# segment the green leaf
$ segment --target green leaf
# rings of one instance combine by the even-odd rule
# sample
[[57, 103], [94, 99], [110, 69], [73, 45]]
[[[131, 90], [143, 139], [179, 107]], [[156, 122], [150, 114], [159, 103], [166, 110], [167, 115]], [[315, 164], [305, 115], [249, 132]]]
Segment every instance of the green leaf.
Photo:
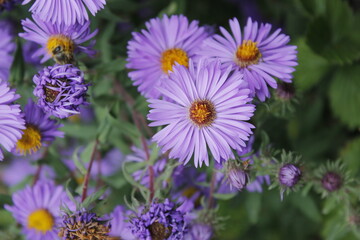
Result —
[[89, 163], [91, 159], [91, 157], [93, 153], [96, 142], [97, 141], [93, 141], [89, 143], [81, 154], [80, 157], [81, 155], [81, 160], [85, 163]]
[[82, 125], [78, 124], [68, 123], [69, 124], [65, 124], [61, 129], [65, 134], [66, 136], [70, 137], [74, 137], [80, 139], [86, 140], [90, 139], [94, 139], [96, 136], [96, 127], [91, 125]]
[[83, 163], [79, 157], [79, 153], [80, 147], [79, 147], [77, 148], [76, 148], [72, 156], [72, 158], [74, 162], [75, 165], [82, 175], [85, 175], [87, 171]]
[[348, 125], [348, 127], [353, 129], [360, 127], [360, 113], [359, 109], [360, 103], [360, 93], [359, 95], [360, 83], [359, 79], [360, 73], [360, 67], [358, 64], [357, 66], [347, 67], [342, 68], [336, 72], [330, 85], [329, 94], [331, 106], [334, 115], [338, 117], [342, 122]]
[[296, 71], [294, 73], [294, 82], [297, 89], [305, 91], [309, 89], [319, 83], [323, 76], [328, 71], [329, 67], [328, 61], [324, 58], [314, 53], [305, 42], [305, 39], [299, 39], [296, 44], [298, 47], [298, 61], [299, 65], [296, 67]]
[[249, 218], [250, 222], [254, 224], [258, 222], [261, 206], [261, 194], [257, 193], [249, 193], [246, 199], [245, 203]]
[[25, 66], [23, 56], [22, 49], [20, 41], [17, 41], [17, 48], [15, 53], [14, 60], [12, 66], [10, 70], [10, 77], [9, 81], [13, 84], [18, 84], [23, 82], [25, 70]]
[[107, 186], [104, 186], [99, 189], [99, 190], [92, 194], [87, 197], [86, 198], [82, 203], [82, 207], [86, 209], [87, 208], [93, 203], [98, 200], [99, 200], [100, 197], [103, 196], [103, 195], [107, 189]]
[[349, 142], [341, 152], [340, 157], [341, 155], [341, 157], [348, 167], [349, 171], [355, 176], [355, 175], [359, 174], [360, 170], [360, 163], [359, 159], [360, 153], [360, 137], [357, 138]]
[[230, 193], [224, 194], [219, 193], [215, 193], [213, 194], [214, 198], [221, 200], [229, 200], [233, 198], [238, 194], [234, 193]]
[[302, 196], [299, 194], [295, 194], [295, 193], [291, 195], [290, 196], [291, 200], [294, 205], [305, 215], [309, 218], [313, 220], [314, 222], [318, 222], [321, 221], [321, 215], [314, 201], [311, 197], [307, 196]]

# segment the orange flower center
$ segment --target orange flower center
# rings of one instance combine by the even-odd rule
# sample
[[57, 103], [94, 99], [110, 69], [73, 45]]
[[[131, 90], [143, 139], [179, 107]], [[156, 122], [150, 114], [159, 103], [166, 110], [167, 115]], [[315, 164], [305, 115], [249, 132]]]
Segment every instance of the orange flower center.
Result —
[[27, 125], [25, 130], [23, 132], [22, 138], [17, 142], [17, 146], [16, 150], [22, 155], [31, 154], [36, 152], [40, 149], [42, 145], [41, 140], [41, 134], [39, 130], [34, 126], [30, 125]]
[[257, 46], [257, 42], [254, 42], [250, 40], [244, 40], [243, 42], [238, 48], [235, 55], [236, 55], [236, 59], [235, 59], [237, 63], [240, 67], [246, 67], [250, 65], [257, 64], [262, 56]]
[[169, 49], [163, 52], [161, 58], [161, 67], [164, 73], [168, 74], [169, 71], [172, 71], [172, 67], [174, 66], [176, 62], [181, 65], [188, 67], [188, 62], [189, 60], [186, 52], [183, 50], [179, 48], [171, 48], [173, 49]]
[[209, 125], [213, 122], [216, 117], [216, 113], [214, 105], [209, 101], [207, 100], [199, 100], [193, 102], [189, 110], [189, 114], [190, 118], [194, 123], [200, 127]]

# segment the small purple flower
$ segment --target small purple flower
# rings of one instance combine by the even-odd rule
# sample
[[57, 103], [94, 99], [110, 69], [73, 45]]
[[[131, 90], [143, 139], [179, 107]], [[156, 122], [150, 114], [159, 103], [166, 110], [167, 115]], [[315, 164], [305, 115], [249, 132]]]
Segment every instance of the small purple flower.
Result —
[[133, 39], [128, 42], [128, 60], [127, 68], [132, 69], [129, 76], [137, 87], [140, 93], [148, 98], [159, 98], [162, 94], [157, 87], [162, 87], [162, 83], [167, 81], [168, 75], [175, 63], [188, 67], [189, 65], [189, 59], [195, 57], [195, 52], [203, 41], [208, 35], [204, 28], [198, 26], [198, 21], [189, 21], [184, 15], [174, 15], [169, 17], [164, 15], [162, 19], [158, 18], [154, 18], [146, 23], [146, 30], [143, 30], [139, 33], [133, 32]]
[[[15, 94], [15, 90], [9, 88], [8, 84], [0, 78], [0, 145], [8, 151], [12, 151], [12, 150], [16, 145], [17, 141], [21, 138], [23, 133], [22, 130], [25, 129], [25, 122], [21, 114], [20, 105], [14, 104], [12, 103], [20, 97], [19, 95]], [[0, 149], [0, 162], [4, 157], [1, 148]]]
[[15, 152], [22, 155], [31, 154], [36, 152], [43, 146], [47, 146], [58, 137], [63, 137], [65, 134], [57, 129], [63, 126], [58, 124], [56, 120], [50, 119], [50, 115], [44, 113], [43, 109], [38, 106], [30, 99], [24, 109], [25, 115], [25, 120], [26, 128], [23, 132], [21, 139], [19, 139], [17, 143]]
[[211, 226], [204, 224], [200, 223], [196, 223], [190, 226], [189, 225], [189, 230], [187, 234], [184, 236], [184, 240], [209, 240], [212, 238], [213, 234], [213, 230]]
[[239, 21], [235, 18], [229, 21], [232, 35], [222, 27], [219, 28], [223, 36], [219, 35], [215, 35], [211, 38], [205, 40], [201, 49], [198, 54], [205, 57], [219, 59], [226, 67], [230, 66], [234, 69], [239, 69], [244, 76], [244, 79], [248, 84], [253, 96], [257, 96], [263, 102], [270, 94], [267, 84], [273, 88], [277, 88], [277, 83], [275, 77], [285, 82], [291, 82], [292, 77], [292, 73], [295, 69], [297, 56], [296, 46], [287, 45], [290, 40], [289, 36], [281, 33], [281, 29], [277, 29], [274, 33], [270, 34], [272, 26], [269, 24], [259, 24], [248, 17], [247, 23], [242, 34]]
[[[14, 42], [13, 41], [14, 34], [13, 33], [13, 27], [11, 22], [2, 20], [1, 22], [0, 20], [0, 82], [2, 78], [2, 80], [7, 81], [9, 77], [10, 69], [13, 61], [13, 57], [12, 54], [14, 51], [16, 46]], [[0, 7], [1, 9], [1, 5], [0, 3]]]
[[134, 235], [131, 232], [130, 227], [130, 223], [126, 220], [128, 220], [127, 216], [125, 215], [125, 211], [123, 207], [121, 206], [117, 206], [113, 211], [110, 216], [111, 231], [110, 231], [109, 235], [115, 237], [117, 237], [123, 240], [134, 240], [136, 239]]
[[26, 41], [23, 45], [23, 53], [24, 61], [29, 64], [31, 64], [37, 67], [38, 67], [41, 65], [40, 60], [41, 60], [40, 56], [35, 57], [34, 55], [37, 50], [39, 49], [38, 44], [37, 44], [34, 42], [30, 41]]
[[44, 109], [44, 111], [50, 113], [56, 117], [61, 118], [65, 118], [75, 114], [79, 114], [79, 107], [83, 104], [87, 104], [86, 99], [86, 95], [89, 84], [85, 84], [84, 79], [84, 73], [76, 67], [70, 64], [64, 65], [55, 65], [46, 67], [33, 77], [33, 81], [36, 85], [33, 93], [38, 99], [38, 105]]
[[[106, 3], [106, 0], [73, 0], [69, 1], [45, 0], [34, 0], [34, 2], [30, 9], [33, 14], [38, 16], [42, 21], [48, 22], [67, 25], [73, 25], [77, 23], [82, 24], [90, 19], [89, 18], [86, 8], [90, 11], [93, 16], [101, 9], [103, 8]], [[31, 0], [24, 0], [23, 3], [24, 4], [31, 2]]]
[[233, 187], [240, 191], [241, 190], [246, 186], [249, 180], [249, 176], [247, 172], [243, 170], [238, 167], [233, 167], [227, 171], [227, 179], [229, 184], [231, 188]]
[[300, 179], [302, 175], [302, 173], [300, 169], [294, 165], [292, 164], [286, 164], [280, 168], [278, 177], [281, 184], [287, 187], [293, 187], [297, 184]]
[[252, 133], [253, 125], [247, 122], [253, 115], [255, 109], [254, 105], [247, 103], [252, 100], [247, 96], [251, 91], [243, 86], [244, 82], [241, 74], [237, 71], [232, 71], [230, 67], [223, 69], [219, 61], [213, 61], [209, 62], [201, 60], [198, 64], [196, 69], [191, 59], [189, 60], [189, 68], [182, 66], [174, 66], [173, 70], [168, 79], [159, 90], [165, 97], [163, 100], [153, 99], [148, 100], [151, 109], [148, 118], [152, 123], [148, 126], [166, 126], [153, 136], [153, 140], [157, 142], [162, 148], [163, 153], [169, 150], [169, 158], [177, 158], [185, 164], [194, 156], [195, 167], [202, 166], [203, 163], [209, 167], [209, 162], [208, 149], [209, 149], [215, 161], [220, 163], [221, 159], [227, 160], [234, 157], [232, 149], [240, 151], [246, 146], [245, 141], [249, 140], [249, 137]]
[[329, 192], [333, 192], [339, 189], [340, 189], [343, 184], [343, 181], [340, 175], [337, 173], [330, 171], [326, 173], [321, 180], [322, 186], [323, 188]]
[[71, 204], [71, 201], [69, 200], [63, 187], [54, 185], [52, 182], [44, 181], [39, 181], [33, 186], [28, 186], [24, 189], [14, 193], [12, 197], [14, 206], [5, 205], [5, 209], [11, 212], [16, 221], [22, 225], [22, 232], [26, 235], [26, 239], [37, 240], [58, 240], [57, 231], [58, 233], [57, 227], [61, 221], [61, 211], [60, 207], [63, 205]]
[[91, 239], [106, 239], [108, 238], [111, 226], [106, 219], [99, 218], [95, 213], [81, 212], [77, 212], [72, 215], [67, 215], [63, 216], [63, 222], [58, 235], [62, 239], [66, 240], [70, 239], [74, 240]]
[[29, 41], [34, 42], [42, 46], [38, 50], [33, 53], [32, 57], [35, 58], [42, 56], [41, 63], [43, 63], [52, 57], [58, 64], [66, 64], [74, 62], [74, 54], [82, 52], [90, 56], [95, 54], [95, 51], [92, 49], [95, 44], [95, 40], [92, 40], [88, 46], [82, 46], [83, 43], [88, 41], [94, 37], [97, 33], [97, 30], [91, 33], [89, 20], [81, 24], [77, 23], [73, 25], [67, 26], [63, 24], [53, 24], [49, 22], [42, 21], [37, 15], [33, 15], [34, 22], [29, 19], [22, 20], [22, 24], [25, 31], [24, 33], [20, 33], [19, 36]]
[[178, 240], [183, 239], [185, 233], [187, 229], [186, 224], [184, 217], [185, 213], [182, 212], [175, 209], [175, 205], [167, 199], [162, 203], [152, 203], [148, 209], [145, 209], [134, 218], [130, 219], [130, 228], [133, 234], [140, 240], [161, 240], [165, 239], [170, 240]]

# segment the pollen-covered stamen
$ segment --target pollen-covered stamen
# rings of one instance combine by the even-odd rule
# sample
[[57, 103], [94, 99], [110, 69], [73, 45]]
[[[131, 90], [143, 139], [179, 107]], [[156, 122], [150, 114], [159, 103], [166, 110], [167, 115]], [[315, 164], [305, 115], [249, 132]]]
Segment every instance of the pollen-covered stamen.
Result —
[[45, 98], [47, 102], [51, 103], [54, 102], [60, 92], [53, 89], [55, 88], [59, 87], [58, 86], [50, 84], [49, 84], [47, 85], [45, 86], [47, 87], [44, 87], [45, 94], [46, 98]]
[[42, 146], [41, 139], [41, 134], [37, 127], [31, 125], [27, 125], [25, 130], [23, 132], [22, 139], [18, 140], [16, 149], [19, 153], [23, 155], [30, 154], [37, 152], [41, 147]]
[[216, 117], [216, 113], [214, 105], [211, 102], [207, 100], [199, 100], [193, 102], [189, 110], [189, 116], [192, 121], [197, 125], [200, 127], [209, 125], [214, 121]]
[[171, 48], [173, 49], [169, 49], [163, 52], [161, 58], [161, 66], [164, 73], [168, 74], [168, 71], [172, 71], [172, 67], [174, 66], [176, 62], [181, 65], [188, 67], [189, 60], [186, 52], [183, 50], [179, 48]]
[[47, 42], [47, 49], [49, 54], [53, 56], [61, 52], [62, 52], [69, 55], [74, 53], [74, 43], [72, 39], [62, 34], [58, 34], [50, 37], [49, 38]]
[[48, 210], [44, 209], [38, 209], [30, 214], [27, 220], [27, 224], [29, 228], [34, 229], [37, 231], [41, 232], [44, 234], [48, 231], [52, 230], [52, 229], [54, 225], [54, 219], [52, 215]]
[[250, 65], [257, 64], [262, 56], [260, 51], [258, 47], [257, 46], [257, 42], [253, 42], [252, 40], [244, 40], [242, 44], [238, 47], [235, 56], [235, 60], [237, 64], [241, 67], [246, 67]]
[[162, 224], [158, 222], [154, 222], [149, 226], [149, 230], [151, 235], [151, 239], [154, 240], [165, 240], [169, 238], [171, 236], [172, 232], [172, 227], [167, 227], [167, 228]]

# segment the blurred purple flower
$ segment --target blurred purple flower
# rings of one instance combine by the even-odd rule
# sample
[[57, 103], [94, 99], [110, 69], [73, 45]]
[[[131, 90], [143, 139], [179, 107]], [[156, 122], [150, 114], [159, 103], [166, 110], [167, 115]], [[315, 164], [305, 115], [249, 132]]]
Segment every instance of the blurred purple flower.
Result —
[[9, 77], [10, 69], [13, 61], [13, 57], [12, 54], [14, 51], [16, 47], [15, 43], [13, 41], [14, 34], [13, 33], [13, 26], [11, 22], [5, 20], [1, 20], [0, 23], [0, 80], [7, 81]]
[[278, 177], [281, 184], [287, 187], [292, 187], [296, 185], [300, 179], [302, 175], [302, 173], [300, 169], [294, 165], [292, 164], [286, 164], [280, 168]]
[[130, 223], [128, 222], [128, 218], [125, 214], [125, 208], [121, 206], [117, 206], [110, 215], [110, 218], [111, 230], [109, 235], [111, 236], [120, 238], [122, 240], [136, 240], [135, 236], [131, 233], [130, 227]]

